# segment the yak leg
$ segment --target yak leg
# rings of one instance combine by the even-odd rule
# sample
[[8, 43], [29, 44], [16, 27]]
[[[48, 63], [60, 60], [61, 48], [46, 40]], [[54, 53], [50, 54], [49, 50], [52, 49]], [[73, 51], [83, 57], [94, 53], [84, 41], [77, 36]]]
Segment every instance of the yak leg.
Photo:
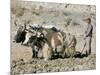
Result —
[[43, 56], [45, 61], [49, 60], [50, 58], [51, 60], [52, 53], [52, 49], [47, 45], [49, 44], [45, 44], [42, 51], [43, 51]]

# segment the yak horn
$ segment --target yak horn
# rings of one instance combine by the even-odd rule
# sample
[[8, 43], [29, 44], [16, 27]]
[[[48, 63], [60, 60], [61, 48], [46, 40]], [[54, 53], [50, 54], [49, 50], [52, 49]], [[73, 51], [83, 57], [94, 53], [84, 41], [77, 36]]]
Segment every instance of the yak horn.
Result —
[[16, 21], [15, 20], [14, 23], [16, 27], [17, 25]]

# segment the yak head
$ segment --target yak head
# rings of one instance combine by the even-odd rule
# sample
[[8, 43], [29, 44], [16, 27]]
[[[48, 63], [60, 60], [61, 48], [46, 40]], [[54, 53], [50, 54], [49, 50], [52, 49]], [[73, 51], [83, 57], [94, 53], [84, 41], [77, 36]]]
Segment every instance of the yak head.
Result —
[[14, 41], [17, 43], [23, 42], [25, 40], [26, 30], [25, 32], [25, 27], [23, 26], [19, 26], [19, 27], [16, 32], [14, 37]]

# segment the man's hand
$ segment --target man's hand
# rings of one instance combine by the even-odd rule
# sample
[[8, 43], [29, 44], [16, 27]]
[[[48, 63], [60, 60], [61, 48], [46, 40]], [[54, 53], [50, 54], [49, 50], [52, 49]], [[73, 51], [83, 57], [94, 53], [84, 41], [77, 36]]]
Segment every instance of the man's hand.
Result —
[[83, 37], [86, 37], [88, 35], [84, 34], [83, 33]]
[[86, 34], [84, 34], [83, 37], [84, 40], [86, 38]]

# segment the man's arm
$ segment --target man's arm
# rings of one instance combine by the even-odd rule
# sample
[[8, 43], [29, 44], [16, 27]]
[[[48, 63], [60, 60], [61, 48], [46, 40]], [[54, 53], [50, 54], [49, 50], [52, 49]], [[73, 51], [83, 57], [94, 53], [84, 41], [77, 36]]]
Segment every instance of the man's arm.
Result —
[[89, 35], [91, 31], [92, 27], [92, 25], [89, 25], [89, 26], [86, 31], [85, 33], [85, 37]]

